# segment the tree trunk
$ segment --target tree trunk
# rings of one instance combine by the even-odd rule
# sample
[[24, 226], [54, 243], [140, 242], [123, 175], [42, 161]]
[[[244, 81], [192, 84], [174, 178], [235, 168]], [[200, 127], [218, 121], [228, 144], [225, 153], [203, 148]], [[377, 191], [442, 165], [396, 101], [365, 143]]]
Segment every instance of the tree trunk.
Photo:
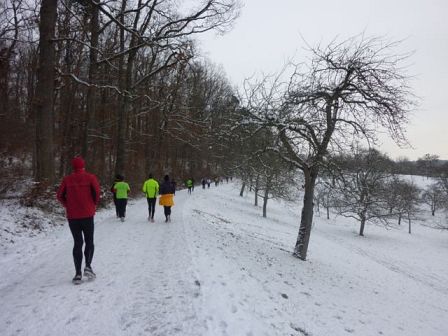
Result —
[[255, 182], [254, 191], [255, 196], [254, 205], [257, 206], [258, 206], [258, 199], [259, 183], [259, 177], [258, 174]]
[[301, 217], [301, 221], [298, 236], [293, 255], [299, 258], [299, 259], [306, 260], [306, 258], [309, 242], [313, 218], [313, 206], [314, 190], [318, 172], [318, 168], [313, 168], [309, 169], [304, 169], [305, 181], [305, 191], [304, 195], [302, 212]]
[[268, 200], [269, 188], [267, 185], [266, 187], [263, 199], [263, 217], [266, 218], [267, 216], [267, 206]]
[[243, 182], [240, 192], [240, 196], [243, 197], [244, 192], [246, 185], [246, 184], [247, 183]]
[[[99, 10], [97, 5], [90, 3], [91, 8], [90, 11], [91, 14], [90, 27], [91, 45], [89, 53], [89, 84], [95, 84], [98, 70], [97, 58], [98, 58], [99, 29]], [[86, 159], [88, 155], [89, 143], [88, 134], [91, 124], [94, 119], [96, 106], [95, 105], [96, 99], [95, 95], [96, 89], [89, 85], [87, 92], [87, 106], [83, 128], [82, 144], [81, 153]]]
[[360, 236], [364, 236], [364, 231], [366, 220], [365, 216], [363, 214], [361, 217], [360, 231], [359, 234]]
[[402, 214], [400, 212], [398, 220], [398, 225], [401, 225]]
[[331, 219], [330, 218], [330, 214], [329, 209], [331, 208], [327, 207], [326, 208], [327, 216], [327, 220]]
[[[74, 112], [73, 104], [74, 98], [72, 81], [69, 76], [64, 76], [62, 79], [62, 87], [60, 90], [60, 102], [63, 107], [60, 112], [59, 121], [59, 135], [61, 138], [59, 153], [59, 163], [58, 176], [63, 176], [68, 172], [69, 162], [74, 153], [72, 149], [73, 142], [71, 138], [71, 135], [73, 131], [74, 122], [73, 118]], [[70, 73], [72, 72], [73, 58], [73, 50], [71, 41], [69, 39], [64, 46], [64, 57], [62, 65], [65, 72]], [[67, 18], [63, 24], [68, 30], [69, 26], [69, 15], [66, 15]], [[62, 34], [68, 35], [68, 31], [63, 31]], [[72, 10], [69, 4], [67, 4], [68, 10]]]
[[42, 0], [40, 11], [40, 17], [39, 30], [40, 36], [38, 50], [39, 48], [39, 64], [37, 72], [37, 80], [36, 91], [33, 103], [36, 123], [35, 127], [36, 133], [36, 145], [35, 160], [36, 166], [35, 177], [38, 182], [47, 181], [51, 184], [54, 183], [54, 133], [54, 84], [55, 52], [55, 46], [53, 41], [57, 16], [57, 0]]
[[408, 215], [408, 233], [411, 234], [411, 219]]
[[[152, 109], [151, 113], [147, 113], [146, 118], [146, 125], [145, 131], [146, 135], [145, 142], [145, 177], [150, 173], [156, 172], [155, 171], [156, 166], [155, 162], [156, 154], [155, 155], [156, 148], [160, 148], [161, 136], [161, 131], [159, 134], [159, 126], [160, 122], [159, 119], [160, 111], [156, 109]], [[184, 162], [181, 162], [181, 169], [180, 176], [183, 176]], [[157, 134], [157, 140], [155, 139]]]
[[[0, 102], [0, 118], [6, 118], [4, 119], [10, 118], [9, 109], [9, 86], [10, 68], [9, 64], [10, 60], [10, 56], [8, 56], [8, 53], [4, 53], [0, 50], [0, 92], [1, 97]], [[2, 123], [6, 121], [0, 119]], [[5, 60], [1, 60], [3, 58]]]
[[[126, 111], [128, 104], [128, 98], [125, 92], [128, 84], [127, 78], [131, 64], [128, 57], [128, 63], [125, 73], [125, 59], [124, 55], [125, 47], [125, 31], [123, 27], [120, 27], [120, 51], [122, 54], [119, 59], [119, 86], [121, 93], [119, 100], [119, 105], [117, 111], [117, 124], [116, 147], [116, 151], [115, 174], [123, 174], [125, 166], [125, 139], [126, 130], [125, 129]], [[124, 14], [127, 4], [127, 0], [122, 0], [121, 12], [119, 19], [120, 24], [124, 25]]]
[[[11, 71], [10, 62], [19, 37], [19, 25], [17, 11], [19, 5], [12, 1], [11, 4], [14, 13], [13, 17], [14, 25], [14, 37], [9, 47], [0, 51], [0, 93], [1, 97], [0, 108], [0, 118], [4, 117], [19, 120], [19, 113], [14, 113], [10, 116], [10, 101], [9, 86]], [[19, 96], [16, 91], [15, 97], [17, 101]], [[18, 89], [18, 82], [15, 87]], [[0, 122], [4, 122], [4, 121], [0, 119]]]

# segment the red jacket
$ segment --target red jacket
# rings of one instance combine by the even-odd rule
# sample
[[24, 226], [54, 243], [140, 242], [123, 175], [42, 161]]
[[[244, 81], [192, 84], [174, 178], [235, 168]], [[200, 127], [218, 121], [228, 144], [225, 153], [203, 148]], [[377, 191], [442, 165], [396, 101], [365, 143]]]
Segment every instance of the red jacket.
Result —
[[68, 219], [77, 219], [93, 217], [95, 213], [97, 204], [99, 203], [100, 193], [99, 184], [95, 175], [88, 173], [83, 169], [79, 169], [64, 178], [57, 192], [57, 199], [63, 204], [66, 209], [66, 215]]

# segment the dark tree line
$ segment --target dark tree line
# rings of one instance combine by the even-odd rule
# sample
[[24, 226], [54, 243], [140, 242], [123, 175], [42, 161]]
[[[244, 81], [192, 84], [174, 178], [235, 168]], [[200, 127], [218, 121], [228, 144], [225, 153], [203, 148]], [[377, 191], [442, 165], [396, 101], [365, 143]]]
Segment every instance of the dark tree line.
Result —
[[412, 161], [406, 158], [399, 158], [393, 162], [394, 164], [394, 171], [396, 174], [411, 175], [417, 175], [431, 177], [438, 177], [446, 175], [448, 172], [448, 161], [440, 160], [438, 156], [433, 154], [426, 154], [420, 158], [414, 161]]
[[109, 181], [114, 173], [123, 173], [131, 179], [140, 180], [150, 171], [156, 174], [170, 173], [179, 178], [192, 175], [200, 176], [207, 172], [221, 170], [222, 158], [214, 135], [222, 122], [235, 106], [234, 92], [224, 75], [198, 56], [194, 39], [195, 35], [211, 30], [225, 32], [238, 15], [238, 4], [233, 0], [219, 1], [213, 0], [203, 1], [194, 6], [180, 10], [174, 1], [115, 0], [106, 2], [91, 0], [44, 0], [40, 3], [32, 0], [8, 0], [0, 4], [0, 40], [1, 152], [3, 157], [19, 157], [26, 162], [32, 162], [30, 168], [36, 181], [51, 184], [70, 170], [70, 158], [77, 154], [85, 155], [89, 170], [94, 172], [104, 181]]

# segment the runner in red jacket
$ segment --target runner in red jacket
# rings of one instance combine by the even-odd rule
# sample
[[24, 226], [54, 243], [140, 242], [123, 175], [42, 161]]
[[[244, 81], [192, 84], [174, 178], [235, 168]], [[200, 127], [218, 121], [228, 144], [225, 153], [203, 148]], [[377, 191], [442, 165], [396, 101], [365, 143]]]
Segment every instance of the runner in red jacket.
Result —
[[76, 273], [72, 283], [80, 284], [83, 276], [81, 271], [83, 255], [82, 248], [84, 240], [85, 242], [85, 250], [84, 248], [85, 264], [84, 275], [90, 278], [94, 278], [95, 274], [92, 269], [91, 264], [93, 258], [94, 248], [94, 216], [100, 195], [100, 188], [96, 176], [85, 171], [84, 167], [85, 165], [84, 160], [80, 157], [75, 157], [72, 161], [73, 173], [64, 178], [57, 192], [57, 198], [63, 204], [66, 209], [66, 214], [71, 232], [74, 240], [73, 255]]

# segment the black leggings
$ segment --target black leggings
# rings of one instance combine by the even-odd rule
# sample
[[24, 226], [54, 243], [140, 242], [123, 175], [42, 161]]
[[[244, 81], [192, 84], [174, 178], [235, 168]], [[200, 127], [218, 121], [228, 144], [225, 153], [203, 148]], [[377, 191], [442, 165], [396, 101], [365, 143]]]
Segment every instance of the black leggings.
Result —
[[83, 241], [83, 237], [84, 235], [85, 245], [84, 253], [85, 259], [85, 265], [90, 267], [93, 258], [94, 250], [94, 220], [92, 216], [88, 218], [78, 219], [68, 219], [70, 229], [74, 240], [73, 255], [76, 272], [77, 274], [81, 274], [81, 270], [83, 255], [82, 251]]
[[119, 217], [119, 213], [117, 201], [116, 195], [114, 192], [113, 197], [113, 199], [116, 211], [116, 216]]
[[171, 215], [171, 206], [164, 206], [164, 215], [166, 216]]
[[147, 198], [148, 208], [149, 212], [149, 216], [152, 220], [154, 218], [155, 208], [157, 198]]
[[126, 213], [127, 199], [118, 199], [116, 200], [117, 208], [118, 217], [123, 218], [124, 218]]

